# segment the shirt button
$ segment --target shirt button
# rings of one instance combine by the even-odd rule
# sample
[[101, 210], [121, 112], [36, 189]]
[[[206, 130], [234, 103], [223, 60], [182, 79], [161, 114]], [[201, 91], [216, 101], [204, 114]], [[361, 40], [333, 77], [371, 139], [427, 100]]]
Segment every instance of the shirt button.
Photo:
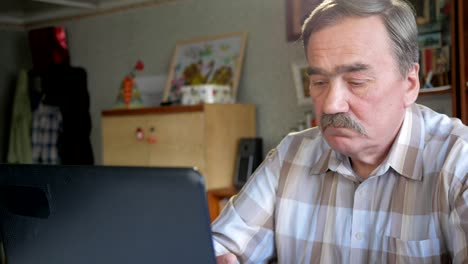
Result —
[[359, 232], [355, 234], [355, 238], [358, 240], [362, 240], [362, 234], [363, 233]]

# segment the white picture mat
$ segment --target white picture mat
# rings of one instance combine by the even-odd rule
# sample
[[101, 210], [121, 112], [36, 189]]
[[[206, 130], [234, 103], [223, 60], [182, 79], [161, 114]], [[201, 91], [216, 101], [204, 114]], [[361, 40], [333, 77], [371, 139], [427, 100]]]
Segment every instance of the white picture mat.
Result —
[[139, 76], [135, 77], [135, 82], [137, 87], [140, 91], [141, 96], [144, 106], [152, 107], [159, 106], [163, 96], [165, 84], [166, 84], [167, 76], [165, 75], [153, 75], [151, 76]]

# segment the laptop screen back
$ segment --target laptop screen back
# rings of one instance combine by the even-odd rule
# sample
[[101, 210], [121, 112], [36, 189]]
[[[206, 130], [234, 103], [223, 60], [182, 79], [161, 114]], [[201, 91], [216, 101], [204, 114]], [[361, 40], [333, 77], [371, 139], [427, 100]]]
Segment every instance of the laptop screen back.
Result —
[[202, 178], [196, 171], [186, 168], [150, 168], [128, 167], [78, 166], [6, 165], [0, 165], [0, 226], [7, 263], [17, 264], [42, 263], [54, 264], [63, 263], [214, 263], [214, 258], [206, 199]]

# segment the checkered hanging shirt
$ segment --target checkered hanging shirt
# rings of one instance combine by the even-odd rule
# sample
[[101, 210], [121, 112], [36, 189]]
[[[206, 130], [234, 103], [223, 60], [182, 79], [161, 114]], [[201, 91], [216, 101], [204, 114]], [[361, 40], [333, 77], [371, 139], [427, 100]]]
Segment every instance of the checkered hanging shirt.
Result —
[[315, 128], [289, 135], [268, 156], [240, 193], [231, 199], [220, 216], [212, 225], [216, 255], [230, 251], [236, 255], [241, 263], [264, 263], [274, 255], [280, 263], [460, 263], [468, 261], [468, 128], [459, 121], [437, 113], [423, 106], [415, 105], [407, 109], [403, 125], [385, 161], [375, 169], [369, 178], [361, 182], [359, 178], [353, 171], [348, 158], [330, 149], [319, 130]]
[[60, 134], [62, 131], [62, 117], [59, 107], [46, 105], [41, 103], [33, 113], [32, 134], [32, 153], [33, 163], [40, 164], [60, 164], [60, 158], [58, 148]]

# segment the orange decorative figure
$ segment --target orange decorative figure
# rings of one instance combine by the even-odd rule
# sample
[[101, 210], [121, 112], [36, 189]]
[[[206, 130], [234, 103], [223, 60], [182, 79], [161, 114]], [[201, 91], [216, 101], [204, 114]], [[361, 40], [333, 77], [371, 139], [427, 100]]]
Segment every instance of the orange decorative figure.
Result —
[[153, 144], [157, 142], [157, 138], [155, 133], [155, 129], [156, 128], [152, 127], [151, 126], [149, 134], [147, 139], [148, 143]]
[[139, 59], [132, 69], [130, 73], [126, 75], [122, 82], [120, 90], [118, 95], [117, 102], [117, 108], [124, 108], [128, 109], [132, 108], [143, 107], [143, 104], [140, 93], [136, 86], [135, 80], [136, 72], [144, 69], [144, 63]]
[[128, 109], [132, 98], [133, 84], [133, 79], [127, 76], [126, 76], [123, 82], [123, 94], [124, 102], [126, 106]]

